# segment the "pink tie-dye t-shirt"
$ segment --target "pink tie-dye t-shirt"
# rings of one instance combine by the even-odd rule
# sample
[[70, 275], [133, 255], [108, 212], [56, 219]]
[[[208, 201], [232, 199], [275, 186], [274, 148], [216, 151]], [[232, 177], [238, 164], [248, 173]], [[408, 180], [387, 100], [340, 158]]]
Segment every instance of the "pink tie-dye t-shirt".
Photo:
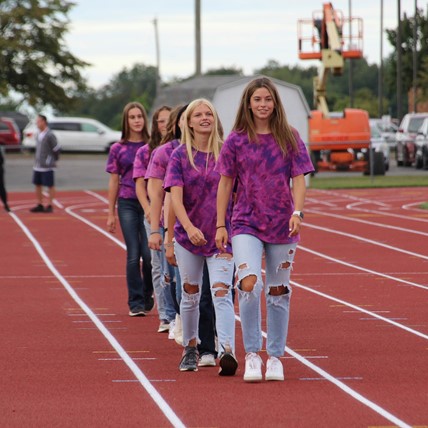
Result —
[[145, 177], [150, 158], [151, 153], [150, 152], [150, 148], [148, 144], [147, 144], [137, 150], [134, 162], [133, 173], [133, 179], [135, 180], [138, 178]]
[[[214, 170], [215, 164], [214, 155], [201, 152], [194, 151], [194, 160], [197, 170], [191, 165], [187, 153], [186, 148], [183, 144], [174, 151], [169, 162], [164, 184], [165, 189], [168, 191], [171, 187], [176, 186], [183, 188], [183, 204], [186, 210], [188, 216], [193, 225], [202, 231], [207, 242], [205, 246], [194, 246], [190, 241], [186, 232], [180, 222], [177, 220], [174, 230], [175, 239], [182, 246], [192, 253], [201, 256], [209, 257], [219, 252], [215, 245], [216, 225], [216, 197], [220, 174]], [[226, 223], [226, 227], [230, 236], [230, 216], [231, 212], [229, 203], [229, 208]], [[225, 250], [231, 254], [231, 246], [229, 242]], [[208, 161], [207, 165], [207, 156], [209, 156]]]
[[115, 143], [111, 146], [108, 157], [106, 168], [106, 172], [118, 174], [120, 179], [118, 197], [126, 199], [137, 199], [135, 188], [135, 183], [133, 179], [133, 169], [135, 156], [138, 149], [146, 144], [145, 142], [130, 142], [126, 141], [122, 143]]
[[249, 142], [247, 134], [233, 131], [226, 140], [223, 146], [215, 169], [222, 175], [236, 179], [236, 200], [233, 208], [232, 221], [232, 236], [243, 234], [249, 234], [255, 236], [263, 242], [275, 244], [287, 244], [300, 241], [299, 235], [289, 238], [289, 220], [294, 210], [294, 206], [290, 186], [290, 178], [315, 171], [304, 143], [295, 131], [298, 144], [298, 152], [293, 152], [290, 144], [287, 145], [287, 153], [285, 157], [271, 134], [260, 134], [258, 143]]
[[173, 140], [158, 147], [153, 151], [147, 170], [145, 178], [147, 179], [154, 178], [164, 180], [169, 160], [171, 155], [175, 148], [180, 145], [180, 140]]

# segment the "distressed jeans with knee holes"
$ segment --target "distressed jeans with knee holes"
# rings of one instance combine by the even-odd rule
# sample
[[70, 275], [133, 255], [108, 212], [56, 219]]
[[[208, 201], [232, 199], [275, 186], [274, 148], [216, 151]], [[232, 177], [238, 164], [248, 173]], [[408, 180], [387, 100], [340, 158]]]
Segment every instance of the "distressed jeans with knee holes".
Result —
[[[199, 344], [198, 326], [199, 320], [199, 304], [200, 300], [203, 274], [204, 260], [206, 260], [210, 279], [212, 298], [215, 310], [217, 335], [219, 344], [219, 353], [223, 352], [223, 348], [229, 345], [234, 353], [235, 347], [235, 318], [234, 307], [232, 298], [233, 270], [233, 258], [227, 259], [221, 255], [215, 255], [208, 257], [201, 256], [193, 254], [176, 242], [175, 243], [175, 251], [181, 278], [182, 286], [182, 297], [180, 305], [180, 311], [182, 320], [183, 336], [183, 345], [187, 346], [190, 340], [196, 338]], [[194, 294], [189, 293], [185, 290], [186, 285], [196, 286], [198, 291]], [[220, 286], [220, 284], [226, 285], [227, 289]]]
[[[160, 320], [165, 320], [169, 322], [175, 319], [176, 314], [169, 284], [165, 277], [166, 276], [170, 277], [165, 273], [163, 268], [166, 262], [164, 246], [162, 245], [161, 250], [150, 250], [152, 266], [152, 277], [154, 292], [156, 300], [158, 313]], [[144, 223], [147, 236], [150, 236], [151, 229], [147, 219], [144, 219]], [[159, 227], [162, 238], [164, 235], [163, 227]]]
[[[262, 289], [265, 288], [267, 312], [267, 342], [266, 347], [268, 355], [278, 357], [283, 356], [285, 348], [288, 330], [291, 289], [289, 282], [297, 244], [273, 244], [265, 243], [254, 236], [245, 234], [232, 237], [232, 245], [237, 272], [238, 284], [239, 307], [243, 334], [245, 352], [260, 352], [263, 342], [261, 324], [261, 297]], [[251, 275], [256, 276], [256, 282], [252, 291], [242, 291], [241, 286], [241, 280]], [[263, 287], [262, 274], [262, 261], [263, 251], [265, 252], [266, 270], [266, 287]], [[270, 294], [272, 288], [272, 292], [278, 295]]]

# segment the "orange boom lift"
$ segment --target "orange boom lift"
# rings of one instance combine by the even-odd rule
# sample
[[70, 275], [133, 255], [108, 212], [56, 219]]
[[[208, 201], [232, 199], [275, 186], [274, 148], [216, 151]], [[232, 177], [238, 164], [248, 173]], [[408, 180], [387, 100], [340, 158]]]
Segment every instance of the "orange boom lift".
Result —
[[313, 163], [316, 170], [343, 170], [364, 171], [368, 165], [362, 154], [360, 149], [368, 149], [370, 145], [370, 129], [368, 112], [364, 110], [347, 108], [342, 112], [330, 113], [328, 107], [326, 99], [326, 85], [328, 74], [339, 75], [343, 73], [345, 59], [355, 59], [362, 58], [362, 20], [358, 18], [344, 18], [342, 12], [333, 8], [332, 3], [323, 3], [323, 10], [314, 12], [312, 20], [298, 20], [298, 42], [299, 58], [305, 60], [320, 60], [321, 64], [318, 74], [314, 79], [314, 104], [317, 110], [311, 112], [311, 117], [309, 121], [309, 146]]

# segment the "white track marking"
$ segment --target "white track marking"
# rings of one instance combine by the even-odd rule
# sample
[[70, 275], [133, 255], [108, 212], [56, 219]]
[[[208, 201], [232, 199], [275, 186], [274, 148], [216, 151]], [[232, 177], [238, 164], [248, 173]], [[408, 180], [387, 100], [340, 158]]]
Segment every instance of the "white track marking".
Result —
[[[301, 363], [315, 372], [336, 386], [356, 400], [368, 407], [383, 417], [401, 428], [410, 428], [412, 427], [375, 403], [371, 401], [330, 374], [313, 363], [290, 348], [286, 346], [285, 351]], [[267, 334], [263, 330], [262, 334], [265, 339], [267, 338]], [[240, 323], [241, 321], [240, 317], [236, 315], [235, 317]]]
[[310, 253], [315, 255], [351, 268], [359, 270], [375, 275], [379, 276], [398, 282], [408, 285], [428, 290], [428, 286], [425, 286], [420, 284], [405, 280], [392, 276], [375, 271], [368, 269], [349, 263], [343, 261], [326, 255], [310, 249], [300, 245], [298, 247], [299, 249]]
[[428, 260], [428, 256], [427, 256], [402, 249], [385, 244], [372, 240], [355, 235], [349, 233], [337, 231], [332, 229], [314, 225], [309, 223], [305, 223], [305, 227], [308, 227], [339, 235], [344, 236], [365, 242], [374, 245], [383, 247], [388, 249], [406, 254], [412, 256]]
[[[300, 288], [317, 295], [322, 297], [353, 309], [371, 316], [372, 317], [387, 323], [394, 325], [394, 326], [413, 334], [426, 340], [428, 340], [428, 335], [427, 335], [396, 322], [391, 319], [382, 316], [375, 312], [367, 310], [363, 308], [353, 304], [318, 291], [311, 288], [298, 283], [294, 281], [289, 282], [294, 286]], [[402, 317], [398, 319], [403, 319]]]
[[152, 385], [148, 379], [130, 357], [116, 339], [74, 290], [73, 288], [59, 272], [52, 263], [38, 242], [28, 229], [15, 214], [11, 213], [12, 217], [33, 244], [38, 253], [52, 273], [64, 287], [71, 297], [81, 309], [85, 312], [105, 338], [111, 345], [129, 368], [165, 416], [171, 423], [175, 427], [186, 427], [183, 423], [173, 411], [168, 404]]
[[[405, 428], [411, 428], [411, 426], [402, 421], [384, 409], [366, 398], [335, 378], [331, 375], [319, 367], [315, 365], [291, 349], [287, 347], [285, 347], [286, 352], [299, 361], [337, 386], [345, 392], [354, 398], [370, 408], [391, 422], [395, 423], [397, 426]], [[360, 310], [360, 312], [369, 313], [370, 315], [370, 311], [362, 310], [356, 306], [349, 304], [338, 299], [330, 298], [354, 309]], [[372, 314], [376, 317], [391, 323], [398, 327], [403, 328], [406, 330], [412, 330], [392, 321], [392, 322], [376, 314]], [[295, 283], [293, 284], [306, 289], [308, 288]], [[239, 316], [235, 315], [235, 317], [239, 322], [241, 321]], [[331, 296], [324, 295], [321, 293], [316, 293], [328, 298]], [[267, 334], [263, 332], [264, 337], [266, 338]], [[94, 194], [95, 197], [99, 197], [99, 195]], [[308, 289], [309, 292], [314, 290]]]
[[[391, 217], [398, 218], [402, 220], [403, 218], [403, 214], [396, 214], [383, 211], [380, 211], [372, 210], [364, 208], [359, 208], [361, 207], [356, 208], [356, 204], [357, 206], [363, 202], [356, 202], [358, 203], [353, 203], [346, 206], [347, 209], [350, 209], [358, 211], [376, 214], [381, 215], [387, 217]], [[410, 220], [414, 221], [427, 223], [428, 219], [425, 219], [406, 215], [406, 220]], [[427, 213], [426, 210], [420, 210], [418, 211], [423, 212], [428, 215], [428, 211]], [[401, 207], [405, 209], [407, 208]]]
[[[308, 209], [307, 212], [311, 213], [315, 213], [323, 216], [337, 218], [343, 220], [356, 222], [364, 224], [371, 225], [377, 227], [391, 229], [401, 231], [407, 233], [416, 234], [428, 237], [428, 233], [423, 232], [401, 227], [383, 224], [378, 222], [373, 222], [352, 217], [336, 214], [329, 212], [324, 212], [312, 209]], [[366, 210], [361, 210], [364, 211]]]

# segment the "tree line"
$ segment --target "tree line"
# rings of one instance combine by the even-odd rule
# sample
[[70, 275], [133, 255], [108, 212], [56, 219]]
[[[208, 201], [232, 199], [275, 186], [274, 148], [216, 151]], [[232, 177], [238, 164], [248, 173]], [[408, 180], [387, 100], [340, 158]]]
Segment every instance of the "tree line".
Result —
[[[68, 14], [74, 3], [63, 0], [0, 0], [0, 110], [18, 110], [25, 102], [38, 110], [47, 104], [51, 106], [57, 115], [72, 115], [94, 117], [114, 128], [120, 128], [120, 113], [117, 108], [130, 100], [139, 100], [150, 112], [156, 95], [156, 67], [138, 63], [115, 74], [106, 85], [98, 89], [91, 88], [81, 74], [88, 64], [73, 55], [63, 41], [69, 25]], [[404, 15], [401, 26], [402, 53], [403, 111], [408, 109], [407, 94], [413, 84], [413, 49], [416, 44], [418, 66], [417, 85], [420, 89], [420, 97], [428, 97], [428, 14], [419, 9], [415, 18]], [[352, 62], [353, 107], [368, 110], [370, 117], [377, 117], [379, 110], [378, 87], [380, 67], [376, 64], [369, 64], [364, 58]], [[259, 69], [254, 70], [254, 74], [262, 74], [300, 86], [311, 108], [313, 108], [313, 79], [319, 70], [314, 66], [307, 68], [285, 65], [273, 59]], [[342, 76], [330, 76], [327, 83], [327, 100], [331, 111], [340, 111], [350, 106], [348, 71], [351, 63], [347, 59]], [[395, 117], [397, 112], [396, 81], [397, 55], [395, 50], [384, 60], [383, 97], [384, 113]], [[223, 67], [207, 71], [206, 75], [223, 74], [242, 74], [242, 69]], [[387, 29], [386, 33], [388, 41], [392, 46], [396, 47], [397, 29]], [[416, 24], [416, 39], [413, 29]]]

